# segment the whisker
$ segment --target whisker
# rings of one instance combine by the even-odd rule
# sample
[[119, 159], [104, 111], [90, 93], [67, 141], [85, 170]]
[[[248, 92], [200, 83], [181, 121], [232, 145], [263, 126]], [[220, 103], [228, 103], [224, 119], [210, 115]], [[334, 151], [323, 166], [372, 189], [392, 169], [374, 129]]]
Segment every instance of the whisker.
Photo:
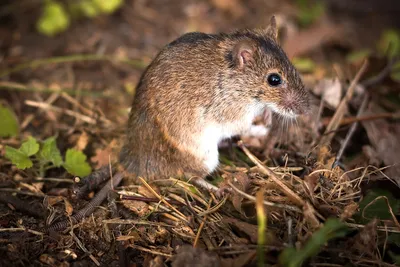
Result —
[[295, 118], [296, 128], [296, 133], [297, 131], [296, 135], [298, 135], [299, 139], [299, 146], [301, 147], [299, 147], [301, 152], [303, 152], [305, 149], [305, 144], [303, 132], [301, 131], [299, 123], [297, 118]]

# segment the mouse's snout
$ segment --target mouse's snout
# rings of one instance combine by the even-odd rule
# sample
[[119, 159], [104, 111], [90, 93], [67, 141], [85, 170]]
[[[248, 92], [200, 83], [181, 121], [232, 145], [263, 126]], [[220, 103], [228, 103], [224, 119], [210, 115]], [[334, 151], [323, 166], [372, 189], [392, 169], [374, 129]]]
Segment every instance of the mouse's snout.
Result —
[[301, 92], [295, 91], [289, 91], [284, 93], [282, 97], [280, 102], [280, 106], [286, 111], [291, 114], [295, 115], [299, 115], [307, 113], [309, 109], [309, 97], [308, 93], [304, 90], [299, 91]]

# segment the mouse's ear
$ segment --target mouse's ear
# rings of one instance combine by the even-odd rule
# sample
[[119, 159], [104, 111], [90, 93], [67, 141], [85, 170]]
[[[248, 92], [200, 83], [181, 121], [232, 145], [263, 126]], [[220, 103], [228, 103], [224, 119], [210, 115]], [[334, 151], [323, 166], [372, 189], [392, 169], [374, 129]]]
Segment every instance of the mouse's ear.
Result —
[[254, 44], [249, 40], [240, 40], [234, 47], [232, 53], [235, 64], [239, 69], [242, 69], [252, 61], [253, 61], [254, 54], [255, 48]]
[[275, 16], [272, 16], [270, 20], [270, 23], [266, 30], [266, 34], [271, 37], [275, 40], [279, 39], [278, 38], [278, 31], [277, 27], [276, 20]]

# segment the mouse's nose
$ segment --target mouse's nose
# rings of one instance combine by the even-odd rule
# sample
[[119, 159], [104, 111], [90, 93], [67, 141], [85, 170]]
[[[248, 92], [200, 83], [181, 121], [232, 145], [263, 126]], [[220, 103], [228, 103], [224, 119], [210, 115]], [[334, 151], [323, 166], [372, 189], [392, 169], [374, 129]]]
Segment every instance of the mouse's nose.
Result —
[[296, 92], [287, 92], [287, 94], [286, 92], [282, 98], [281, 103], [281, 104], [284, 108], [284, 109], [292, 111], [294, 114], [299, 115], [307, 113], [309, 109], [309, 97], [307, 93], [300, 93], [300, 94]]

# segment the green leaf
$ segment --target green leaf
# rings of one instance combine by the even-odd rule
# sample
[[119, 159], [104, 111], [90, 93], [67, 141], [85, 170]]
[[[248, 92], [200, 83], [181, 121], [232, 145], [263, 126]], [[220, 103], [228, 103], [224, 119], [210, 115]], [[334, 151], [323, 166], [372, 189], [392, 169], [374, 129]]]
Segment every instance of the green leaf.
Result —
[[91, 168], [90, 166], [86, 161], [87, 156], [80, 151], [73, 149], [68, 149], [66, 153], [65, 162], [63, 166], [64, 166], [67, 171], [71, 174], [82, 177], [89, 175], [91, 172]]
[[99, 13], [99, 11], [96, 5], [92, 1], [88, 0], [83, 0], [81, 1], [80, 1], [77, 7], [79, 8], [80, 13], [87, 17], [92, 18], [98, 15]]
[[316, 66], [316, 64], [311, 59], [307, 58], [293, 58], [292, 62], [295, 67], [301, 72], [311, 72], [315, 70]]
[[384, 55], [388, 57], [388, 58], [392, 58], [396, 56], [400, 55], [400, 34], [398, 31], [394, 30], [386, 30], [382, 35], [378, 43], [378, 50], [381, 55]]
[[106, 0], [108, 1], [100, 0], [92, 0], [95, 5], [96, 5], [98, 9], [104, 13], [111, 14], [121, 6], [123, 2], [122, 0]]
[[299, 10], [298, 13], [298, 21], [301, 26], [306, 27], [310, 25], [315, 22], [318, 18], [322, 16], [325, 10], [325, 6], [323, 2], [322, 1], [300, 0], [296, 0], [296, 4]]
[[15, 136], [18, 134], [19, 130], [18, 122], [15, 115], [12, 110], [0, 104], [0, 126], [1, 124], [0, 131], [0, 137], [4, 137]]
[[400, 247], [400, 234], [398, 233], [389, 233], [388, 238], [387, 240], [389, 244], [391, 243], [396, 245], [396, 246]]
[[283, 251], [279, 256], [279, 261], [282, 266], [293, 267], [297, 267], [302, 265], [305, 260], [318, 254], [322, 246], [327, 242], [332, 239], [345, 236], [347, 234], [348, 230], [347, 226], [343, 223], [337, 219], [330, 218], [325, 222], [324, 226], [314, 233], [304, 246], [303, 248], [298, 251], [294, 248], [288, 248]]
[[32, 156], [36, 154], [39, 150], [39, 145], [35, 138], [34, 138], [30, 136], [26, 141], [22, 143], [21, 148], [20, 146], [19, 151], [23, 153], [27, 156]]
[[233, 167], [235, 166], [234, 164], [229, 158], [222, 154], [221, 155], [220, 153], [219, 158], [220, 163]]
[[399, 210], [400, 206], [400, 200], [395, 198], [392, 193], [383, 189], [375, 188], [372, 190], [368, 191], [359, 204], [360, 212], [357, 214], [360, 219], [363, 211], [364, 211], [364, 216], [366, 219], [362, 218], [361, 220], [363, 221], [375, 218], [375, 217], [382, 220], [391, 219], [392, 217], [389, 211], [389, 209], [385, 199], [381, 198], [374, 202], [373, 204], [369, 205], [370, 203], [380, 196], [385, 196], [388, 200], [391, 207], [395, 213]]
[[367, 49], [363, 49], [361, 50], [355, 51], [349, 54], [348, 54], [346, 58], [347, 62], [352, 63], [356, 63], [360, 62], [365, 59], [369, 57], [371, 54], [372, 53], [371, 50]]
[[393, 81], [400, 82], [400, 62], [398, 62], [393, 66], [390, 76]]
[[17, 165], [15, 166], [19, 169], [23, 169], [32, 167], [33, 163], [25, 153], [17, 149], [13, 148], [9, 146], [6, 146], [5, 149], [5, 157], [10, 160], [11, 160], [12, 164]]
[[47, 0], [44, 5], [42, 14], [37, 22], [36, 27], [39, 32], [45, 35], [49, 36], [53, 36], [67, 29], [70, 23], [70, 19], [68, 15], [61, 4], [56, 1], [51, 0]]
[[57, 148], [56, 141], [55, 137], [51, 137], [47, 139], [44, 142], [39, 154], [40, 158], [46, 161], [52, 162], [54, 166], [58, 167], [62, 165], [63, 161], [59, 149]]
[[400, 255], [396, 254], [391, 251], [389, 251], [389, 254], [392, 259], [395, 263], [396, 265], [400, 265]]

